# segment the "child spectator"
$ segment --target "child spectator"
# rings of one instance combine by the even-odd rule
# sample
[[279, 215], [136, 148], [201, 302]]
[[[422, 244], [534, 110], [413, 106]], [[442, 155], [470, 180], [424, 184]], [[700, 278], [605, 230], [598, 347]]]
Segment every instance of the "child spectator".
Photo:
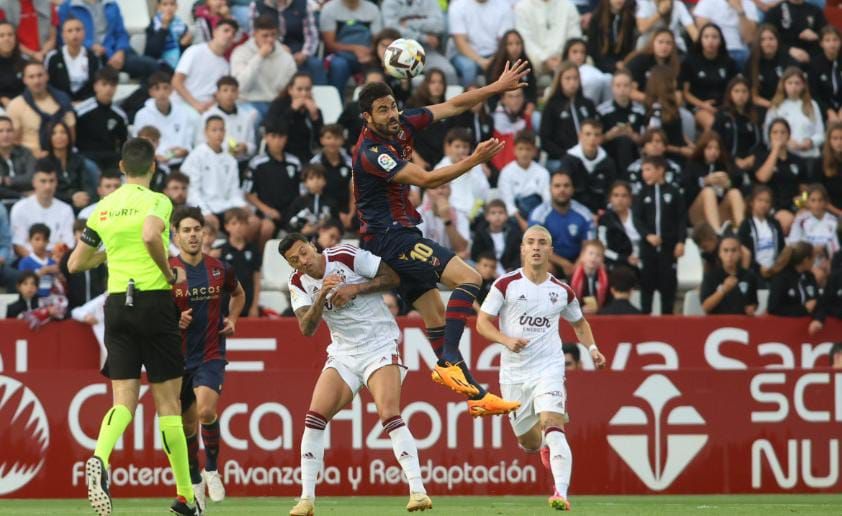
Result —
[[328, 219], [320, 225], [317, 234], [312, 237], [311, 241], [314, 245], [319, 253], [326, 249], [340, 244], [344, 231], [342, 223], [337, 219]]
[[808, 242], [814, 247], [814, 264], [812, 271], [819, 286], [824, 286], [830, 273], [830, 264], [834, 254], [839, 251], [840, 243], [837, 235], [838, 219], [827, 210], [829, 201], [827, 190], [820, 184], [812, 184], [807, 187], [806, 211], [801, 211], [795, 218], [786, 242], [791, 245], [797, 242]]
[[93, 87], [95, 75], [101, 66], [99, 58], [90, 48], [86, 48], [83, 44], [85, 39], [85, 27], [80, 19], [73, 17], [64, 20], [61, 25], [62, 39], [62, 46], [46, 54], [45, 65], [49, 78], [49, 85], [69, 95], [74, 103], [87, 99], [94, 95]]
[[[96, 192], [99, 199], [102, 199], [122, 186], [122, 174], [116, 171], [105, 171], [99, 178], [98, 184]], [[77, 219], [82, 220], [87, 220], [95, 211], [98, 203], [94, 202], [83, 209], [77, 214]]]
[[644, 105], [646, 109], [646, 116], [644, 123], [647, 127], [661, 129], [666, 137], [666, 154], [682, 161], [692, 153], [691, 139], [685, 133], [681, 107], [678, 102], [679, 95], [676, 86], [676, 81], [670, 69], [664, 65], [659, 65], [652, 69], [646, 85]]
[[176, 68], [172, 81], [172, 87], [174, 91], [172, 98], [173, 103], [180, 104], [191, 107], [195, 112], [203, 113], [215, 104], [213, 97], [216, 90], [216, 83], [219, 78], [230, 74], [230, 68], [226, 56], [233, 43], [236, 34], [239, 28], [236, 21], [229, 19], [223, 19], [218, 22], [213, 30], [213, 37], [208, 43], [198, 43], [188, 48], [181, 57]]
[[604, 256], [605, 248], [600, 240], [590, 240], [583, 243], [581, 254], [573, 272], [570, 284], [577, 298], [582, 300], [583, 313], [594, 314], [608, 302], [610, 294], [608, 274], [604, 264]]
[[819, 292], [815, 277], [811, 271], [813, 267], [813, 246], [806, 242], [799, 242], [789, 247], [785, 253], [789, 255], [786, 265], [781, 272], [774, 276], [771, 280], [768, 304], [768, 314], [773, 315], [795, 317], [799, 317], [813, 314], [817, 305]]
[[59, 274], [59, 269], [56, 261], [52, 259], [47, 251], [47, 246], [50, 239], [50, 228], [44, 224], [36, 223], [31, 226], [29, 230], [29, 244], [32, 252], [27, 256], [23, 257], [18, 264], [18, 270], [23, 271], [31, 271], [35, 273], [38, 278], [38, 297], [48, 297], [58, 274]]
[[[485, 72], [486, 84], [491, 84], [502, 74], [507, 62], [511, 65], [519, 60], [529, 62], [529, 73], [521, 80], [527, 84], [522, 90], [525, 98], [525, 114], [527, 118], [531, 118], [536, 108], [538, 99], [536, 71], [527, 55], [522, 35], [516, 30], [508, 30], [502, 35], [498, 49]], [[494, 110], [498, 101], [498, 97], [493, 97], [487, 101], [489, 105]]]
[[[326, 84], [327, 80], [323, 62], [319, 55], [319, 48], [321, 41], [316, 19], [321, 3], [297, 0], [296, 9], [287, 9], [291, 5], [284, 0], [265, 0], [258, 2], [252, 2], [253, 14], [257, 16], [267, 15], [275, 19], [279, 28], [278, 41], [290, 51], [299, 71], [305, 71], [310, 74], [316, 84]], [[256, 18], [253, 22], [255, 33], [258, 27]]]
[[743, 220], [745, 212], [745, 204], [739, 189], [740, 177], [722, 143], [720, 136], [715, 131], [706, 131], [699, 138], [684, 172], [684, 193], [685, 203], [689, 208], [690, 223], [694, 226], [704, 220], [710, 224], [718, 233], [722, 233], [728, 225], [738, 228]]
[[798, 66], [798, 62], [789, 54], [795, 52], [797, 56], [802, 51], [798, 49], [787, 50], [781, 43], [777, 29], [773, 25], [765, 24], [760, 26], [751, 52], [751, 56], [746, 65], [745, 74], [751, 84], [752, 101], [759, 109], [761, 115], [765, 115], [765, 111], [769, 108], [784, 70], [792, 66]]
[[94, 161], [101, 170], [116, 169], [120, 160], [122, 148], [128, 137], [128, 120], [124, 111], [112, 104], [116, 91], [118, 80], [118, 73], [108, 66], [98, 71], [95, 77], [94, 86], [95, 97], [87, 100], [76, 106], [77, 121], [75, 130], [77, 135], [76, 146], [83, 155]]
[[[477, 165], [469, 172], [460, 176], [449, 183], [451, 188], [450, 203], [453, 207], [463, 213], [469, 220], [473, 220], [485, 202], [490, 190], [488, 179], [485, 174], [483, 165]], [[445, 137], [445, 156], [435, 167], [436, 169], [454, 164], [466, 158], [470, 153], [472, 142], [471, 132], [461, 127], [456, 127], [449, 130]]]
[[320, 142], [322, 150], [311, 159], [310, 163], [320, 164], [326, 169], [326, 180], [325, 195], [336, 200], [340, 218], [345, 228], [350, 228], [355, 214], [355, 204], [351, 193], [352, 165], [350, 156], [344, 149], [345, 142], [343, 126], [337, 124], [324, 125], [320, 133]]
[[[194, 19], [194, 28], [193, 32], [196, 37], [196, 43], [208, 42], [213, 39], [213, 33], [215, 29], [222, 20], [231, 20], [236, 21], [231, 12], [228, 0], [207, 0], [202, 4], [200, 4], [195, 7], [193, 15]], [[245, 42], [249, 35], [239, 29], [247, 29], [247, 27], [240, 27], [238, 22], [238, 28], [231, 47], [226, 50], [225, 57], [229, 59], [233, 48], [238, 46]]]
[[[415, 151], [412, 155], [413, 162], [425, 169], [429, 170], [443, 158], [443, 146], [448, 126], [448, 120], [438, 120], [430, 124], [422, 131], [418, 132], [414, 135]], [[406, 108], [419, 108], [444, 102], [447, 86], [445, 74], [440, 69], [430, 69], [425, 72], [423, 80], [406, 103]]]
[[[667, 149], [667, 138], [665, 133], [660, 129], [650, 129], [645, 131], [642, 137], [642, 148], [641, 153], [643, 157], [632, 163], [626, 170], [626, 179], [629, 183], [631, 187], [633, 195], [637, 195], [642, 188], [644, 182], [641, 174], [642, 168], [643, 158], [650, 157], [664, 157]], [[666, 159], [667, 172], [665, 177], [666, 183], [679, 188], [682, 183], [682, 168], [672, 160]]]
[[700, 0], [694, 10], [697, 26], [702, 27], [709, 23], [715, 24], [723, 32], [723, 43], [732, 59], [741, 67], [746, 61], [749, 53], [747, 45], [752, 43], [760, 16], [758, 9], [753, 0]]
[[677, 188], [665, 182], [666, 162], [661, 158], [652, 158], [648, 157], [643, 160], [642, 173], [645, 184], [635, 200], [634, 207], [636, 217], [640, 220], [645, 232], [641, 241], [641, 308], [643, 313], [651, 313], [653, 292], [660, 291], [662, 313], [669, 314], [673, 313], [677, 283], [677, 261], [684, 253], [684, 242], [686, 237], [687, 211], [683, 198]]
[[640, 315], [642, 312], [630, 303], [631, 292], [637, 282], [637, 276], [632, 270], [625, 266], [617, 266], [612, 269], [608, 276], [611, 295], [611, 300], [597, 312], [600, 315]]
[[39, 308], [38, 297], [38, 291], [39, 277], [32, 271], [26, 271], [20, 275], [17, 281], [17, 290], [19, 294], [18, 300], [6, 307], [6, 319], [18, 319], [25, 313]]
[[736, 236], [730, 235], [723, 238], [719, 241], [717, 267], [712, 270], [705, 272], [700, 289], [700, 298], [702, 302], [702, 308], [706, 314], [724, 315], [728, 314], [754, 316], [758, 304], [757, 293], [757, 280], [753, 272], [740, 266], [740, 243]]
[[217, 82], [217, 90], [215, 96], [216, 104], [203, 114], [203, 120], [215, 115], [223, 119], [225, 127], [224, 147], [234, 156], [240, 166], [240, 170], [244, 170], [257, 149], [255, 140], [258, 112], [247, 105], [238, 102], [239, 96], [239, 83], [233, 76], [223, 76]]
[[624, 62], [624, 67], [631, 74], [633, 81], [633, 90], [631, 96], [632, 100], [642, 103], [646, 100], [644, 92], [652, 69], [659, 64], [668, 66], [674, 79], [678, 77], [680, 70], [680, 62], [677, 50], [675, 37], [669, 29], [663, 28], [655, 31], [649, 43], [640, 50], [629, 55]]
[[771, 215], [773, 203], [773, 192], [768, 186], [762, 185], [755, 186], [749, 199], [749, 215], [739, 227], [738, 234], [742, 247], [742, 266], [753, 271], [757, 277], [762, 279], [764, 284], [775, 272], [774, 267], [785, 245], [784, 233], [778, 220]]
[[672, 34], [679, 50], [682, 54], [687, 52], [686, 44], [683, 35], [686, 30], [690, 40], [694, 42], [699, 39], [699, 31], [686, 5], [681, 0], [650, 0], [637, 2], [636, 17], [638, 30], [641, 34], [637, 42], [638, 47], [642, 47], [658, 34], [658, 30], [667, 30]]
[[571, 38], [566, 43], [562, 55], [562, 60], [565, 61], [569, 60], [578, 66], [582, 85], [582, 92], [584, 96], [592, 101], [597, 105], [611, 98], [611, 82], [612, 74], [603, 72], [587, 62], [588, 58], [588, 48], [584, 40], [580, 38]]
[[182, 53], [193, 43], [193, 34], [184, 21], [177, 14], [177, 0], [158, 0], [156, 13], [146, 28], [146, 37], [144, 55], [164, 64], [171, 70], [175, 70]]
[[484, 224], [480, 224], [475, 232], [471, 247], [471, 259], [478, 263], [482, 256], [489, 255], [494, 258], [498, 274], [502, 275], [521, 266], [520, 249], [520, 244], [522, 236], [522, 231], [517, 223], [509, 217], [505, 202], [500, 199], [493, 199], [484, 207]]
[[291, 205], [301, 193], [301, 178], [300, 174], [301, 164], [297, 157], [285, 151], [287, 140], [287, 127], [283, 121], [275, 121], [264, 125], [264, 135], [265, 149], [264, 153], [253, 158], [249, 165], [249, 174], [243, 186], [248, 202], [255, 207], [261, 220], [259, 242], [263, 244], [274, 236], [280, 228], [285, 225], [291, 213], [289, 210]]
[[[825, 319], [829, 316], [842, 321], [842, 269], [837, 269], [832, 271], [825, 287], [822, 295], [813, 313], [813, 319], [809, 326], [809, 334], [814, 335], [820, 331], [824, 326]], [[842, 357], [842, 344], [834, 344], [835, 353], [832, 349], [831, 359], [836, 353], [837, 357]], [[837, 359], [833, 365], [837, 368], [842, 368], [842, 360]]]
[[615, 181], [617, 174], [616, 166], [613, 160], [600, 145], [602, 140], [602, 125], [597, 119], [586, 119], [580, 123], [579, 143], [568, 151], [561, 163], [561, 168], [568, 171], [573, 178], [576, 195], [575, 199], [585, 205], [590, 210], [595, 213], [605, 208], [609, 186]]
[[821, 8], [804, 0], [783, 0], [766, 12], [764, 21], [776, 28], [781, 36], [782, 42], [787, 48], [794, 48], [800, 50], [797, 59], [803, 63], [809, 62], [811, 56], [817, 55], [820, 51], [818, 34], [821, 28], [827, 25], [827, 21]]
[[271, 120], [285, 119], [289, 128], [289, 138], [287, 150], [294, 155], [303, 163], [309, 162], [313, 155], [313, 149], [317, 146], [318, 136], [323, 125], [322, 113], [312, 97], [313, 80], [307, 73], [298, 72], [293, 77], [286, 89], [271, 103], [266, 119]]
[[567, 61], [561, 64], [547, 96], [547, 101], [542, 116], [540, 131], [540, 136], [543, 150], [547, 152], [547, 168], [551, 170], [557, 169], [561, 159], [570, 148], [576, 145], [581, 121], [597, 117], [596, 109], [593, 102], [583, 96], [578, 66], [571, 62]]
[[633, 199], [631, 187], [626, 181], [617, 181], [611, 186], [608, 198], [608, 207], [600, 217], [598, 223], [598, 236], [604, 247], [604, 256], [609, 268], [613, 269], [619, 266], [625, 266], [636, 271], [640, 266], [640, 253], [641, 239], [645, 234], [645, 230], [631, 208]]
[[503, 93], [499, 102], [492, 115], [493, 119], [493, 136], [506, 143], [504, 149], [493, 157], [489, 164], [498, 170], [502, 170], [505, 166], [515, 160], [515, 153], [512, 149], [516, 134], [527, 130], [532, 131], [532, 119], [527, 109], [524, 93], [520, 88]]
[[160, 131], [160, 141], [155, 150], [159, 160], [164, 162], [170, 167], [176, 167], [180, 165], [190, 152], [197, 137], [198, 123], [189, 109], [182, 104], [170, 102], [170, 97], [172, 92], [171, 79], [169, 75], [164, 72], [156, 72], [150, 76], [147, 82], [147, 90], [150, 97], [145, 103], [143, 108], [138, 111], [134, 120], [135, 136], [138, 136], [138, 129], [148, 126], [153, 126]]
[[755, 164], [755, 157], [753, 153], [759, 146], [762, 140], [762, 134], [757, 121], [757, 114], [751, 99], [751, 88], [747, 79], [742, 76], [737, 76], [728, 83], [721, 108], [717, 110], [714, 120], [713, 129], [722, 139], [723, 148], [730, 154], [738, 171], [739, 177], [734, 186], [741, 189], [746, 195], [750, 186], [750, 178], [743, 172], [750, 170]]
[[498, 181], [498, 189], [501, 199], [505, 202], [510, 216], [514, 216], [522, 230], [526, 229], [529, 215], [533, 209], [542, 203], [550, 201], [549, 172], [534, 160], [536, 154], [535, 135], [529, 131], [525, 131], [518, 134], [515, 139], [515, 160], [502, 169]]
[[793, 153], [807, 160], [810, 168], [810, 162], [820, 156], [820, 148], [824, 141], [824, 125], [822, 119], [822, 113], [818, 105], [811, 95], [803, 72], [798, 67], [790, 67], [785, 70], [766, 115], [764, 127], [768, 131], [772, 121], [780, 117], [787, 121], [791, 130], [790, 139], [787, 143], [787, 148]]
[[[358, 100], [351, 100], [346, 103], [337, 121], [347, 132], [347, 137], [345, 141], [345, 145], [346, 151], [351, 152], [353, 146], [357, 143], [360, 134], [364, 126], [364, 121], [362, 117]], [[364, 78], [364, 85], [376, 82], [381, 83], [386, 82], [385, 73], [379, 69], [373, 68], [366, 71]], [[400, 94], [393, 89], [399, 106], [403, 105], [396, 97]]]
[[306, 236], [311, 236], [316, 233], [321, 223], [338, 215], [335, 201], [323, 195], [326, 184], [326, 172], [323, 166], [316, 164], [308, 164], [303, 169], [301, 174], [302, 182], [306, 193], [295, 199], [289, 207], [286, 227], [291, 232], [298, 232]]
[[476, 262], [476, 269], [480, 274], [482, 281], [479, 292], [475, 301], [475, 311], [477, 308], [476, 304], [480, 306], [488, 294], [493, 283], [500, 275], [498, 261], [491, 252], [484, 252], [477, 257]]
[[259, 301], [261, 285], [261, 278], [262, 254], [253, 245], [248, 243], [247, 238], [249, 231], [249, 214], [244, 208], [234, 208], [225, 212], [224, 219], [224, 227], [228, 237], [220, 252], [220, 258], [231, 265], [239, 282], [246, 294], [246, 301], [240, 316], [259, 317]]
[[[156, 153], [156, 168], [150, 183], [150, 189], [157, 192], [162, 191], [166, 178], [171, 170], [167, 161], [164, 157]], [[137, 137], [148, 140], [156, 149], [160, 146], [161, 136], [161, 132], [155, 126], [142, 126], [137, 132]]]
[[703, 273], [712, 270], [718, 265], [717, 259], [718, 259], [717, 253], [719, 244], [719, 236], [714, 228], [705, 221], [693, 227], [691, 237], [698, 248], [703, 267]]
[[469, 220], [466, 215], [452, 207], [449, 200], [451, 194], [449, 184], [445, 184], [426, 190], [423, 201], [418, 211], [422, 221], [418, 226], [424, 237], [429, 239], [452, 251], [464, 260], [470, 255], [471, 236]]
[[829, 195], [829, 203], [827, 209], [834, 215], [838, 217], [842, 217], [842, 121], [838, 121], [831, 124], [828, 129], [822, 154], [823, 158], [822, 170], [819, 176], [819, 182], [824, 185]]
[[639, 157], [638, 147], [642, 142], [642, 135], [646, 113], [644, 106], [631, 100], [632, 86], [632, 76], [627, 70], [618, 70], [613, 76], [611, 84], [612, 99], [598, 106], [597, 111], [604, 128], [603, 147], [607, 153], [614, 158], [618, 170], [625, 171], [631, 163]]
[[841, 36], [839, 29], [831, 24], [822, 28], [820, 39], [821, 52], [811, 57], [809, 72], [809, 89], [813, 97], [821, 109], [822, 116], [827, 123], [838, 121], [842, 115], [842, 73], [839, 69]]
[[592, 57], [595, 66], [602, 71], [609, 74], [613, 74], [618, 71], [622, 62], [636, 47], [637, 32], [636, 28], [635, 11], [636, 3], [630, 0], [600, 0], [597, 5], [587, 29], [588, 54]]

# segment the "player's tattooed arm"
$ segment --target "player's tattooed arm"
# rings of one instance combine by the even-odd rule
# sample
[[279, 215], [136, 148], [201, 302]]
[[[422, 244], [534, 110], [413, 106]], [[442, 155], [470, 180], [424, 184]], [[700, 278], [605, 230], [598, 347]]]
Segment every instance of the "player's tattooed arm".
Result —
[[375, 292], [387, 291], [397, 287], [401, 281], [396, 272], [383, 261], [381, 261], [375, 276], [368, 281], [360, 284], [344, 285], [337, 289], [332, 296], [331, 301], [335, 307], [341, 307], [351, 301], [355, 296]]
[[306, 336], [312, 336], [318, 327], [322, 317], [322, 311], [323, 303], [315, 303], [312, 305], [296, 309], [295, 314], [298, 320], [301, 333]]

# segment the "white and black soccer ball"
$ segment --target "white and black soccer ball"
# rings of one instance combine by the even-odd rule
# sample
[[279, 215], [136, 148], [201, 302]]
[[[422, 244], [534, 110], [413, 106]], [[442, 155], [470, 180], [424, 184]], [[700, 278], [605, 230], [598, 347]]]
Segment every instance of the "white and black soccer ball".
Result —
[[424, 69], [426, 56], [423, 48], [420, 43], [412, 39], [401, 38], [394, 41], [387, 47], [384, 56], [384, 66], [386, 73], [393, 77], [400, 79], [405, 79], [414, 77], [422, 73]]

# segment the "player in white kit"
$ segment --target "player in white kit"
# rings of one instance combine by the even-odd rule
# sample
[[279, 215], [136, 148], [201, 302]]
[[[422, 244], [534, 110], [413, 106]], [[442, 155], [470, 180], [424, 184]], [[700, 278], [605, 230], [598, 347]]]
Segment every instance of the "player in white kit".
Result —
[[[509, 414], [511, 425], [521, 447], [528, 452], [537, 452], [544, 446], [549, 447], [549, 463], [556, 490], [549, 500], [551, 507], [561, 510], [570, 510], [567, 492], [572, 471], [572, 454], [564, 433], [566, 392], [565, 387], [565, 359], [559, 334], [559, 316], [572, 325], [579, 341], [588, 347], [595, 366], [603, 368], [606, 360], [596, 347], [590, 327], [571, 288], [549, 272], [553, 238], [543, 226], [531, 226], [523, 236], [521, 246], [522, 267], [498, 278], [493, 284], [478, 314], [477, 331], [490, 341], [500, 343], [507, 348], [502, 352], [499, 375], [502, 393], [505, 399], [522, 403], [520, 408]], [[499, 328], [494, 322], [499, 316]]]
[[326, 322], [333, 342], [327, 347], [327, 360], [314, 389], [309, 410], [306, 415], [301, 447], [302, 494], [299, 503], [291, 510], [290, 515], [307, 516], [314, 514], [316, 476], [323, 466], [324, 444], [324, 429], [335, 414], [350, 402], [364, 385], [368, 388], [373, 398], [384, 430], [390, 437], [395, 455], [408, 479], [410, 490], [410, 499], [406, 509], [411, 512], [432, 509], [432, 503], [423, 485], [415, 440], [400, 415], [400, 391], [404, 372], [398, 348], [400, 331], [380, 292], [397, 287], [400, 281], [396, 273], [378, 257], [367, 251], [348, 245], [333, 246], [319, 253], [302, 234], [290, 234], [279, 243], [279, 252], [296, 271], [289, 281], [292, 306], [303, 334], [311, 337], [323, 318]]

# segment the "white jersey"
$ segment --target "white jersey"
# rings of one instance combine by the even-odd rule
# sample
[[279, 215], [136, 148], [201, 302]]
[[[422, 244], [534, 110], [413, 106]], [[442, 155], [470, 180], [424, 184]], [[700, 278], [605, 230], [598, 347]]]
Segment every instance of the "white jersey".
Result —
[[499, 316], [499, 328], [503, 334], [512, 337], [528, 339], [528, 344], [517, 354], [506, 349], [502, 352], [499, 379], [500, 384], [521, 384], [534, 379], [546, 371], [563, 376], [565, 362], [559, 330], [559, 316], [572, 323], [581, 320], [583, 316], [579, 303], [570, 287], [549, 273], [544, 283], [536, 284], [527, 279], [521, 268], [500, 277], [494, 283], [481, 307], [482, 311], [493, 316]]
[[[331, 334], [332, 342], [327, 349], [328, 355], [356, 356], [370, 353], [384, 346], [397, 343], [400, 337], [400, 332], [394, 318], [382, 298], [382, 294], [376, 292], [357, 296], [341, 308], [334, 308], [329, 300], [325, 301], [323, 316]], [[361, 284], [376, 276], [381, 259], [367, 251], [348, 245], [339, 245], [324, 250], [322, 254], [326, 260], [325, 277], [338, 273], [345, 284]], [[290, 277], [289, 286], [293, 311], [312, 305], [322, 286], [323, 279], [317, 279], [297, 271]]]
[[838, 221], [834, 216], [826, 212], [821, 219], [817, 218], [810, 212], [802, 212], [796, 216], [792, 225], [787, 242], [791, 244], [801, 241], [807, 242], [811, 244], [815, 247], [820, 247], [825, 248], [828, 257], [832, 257], [840, 248], [840, 243], [837, 236], [837, 231]]

